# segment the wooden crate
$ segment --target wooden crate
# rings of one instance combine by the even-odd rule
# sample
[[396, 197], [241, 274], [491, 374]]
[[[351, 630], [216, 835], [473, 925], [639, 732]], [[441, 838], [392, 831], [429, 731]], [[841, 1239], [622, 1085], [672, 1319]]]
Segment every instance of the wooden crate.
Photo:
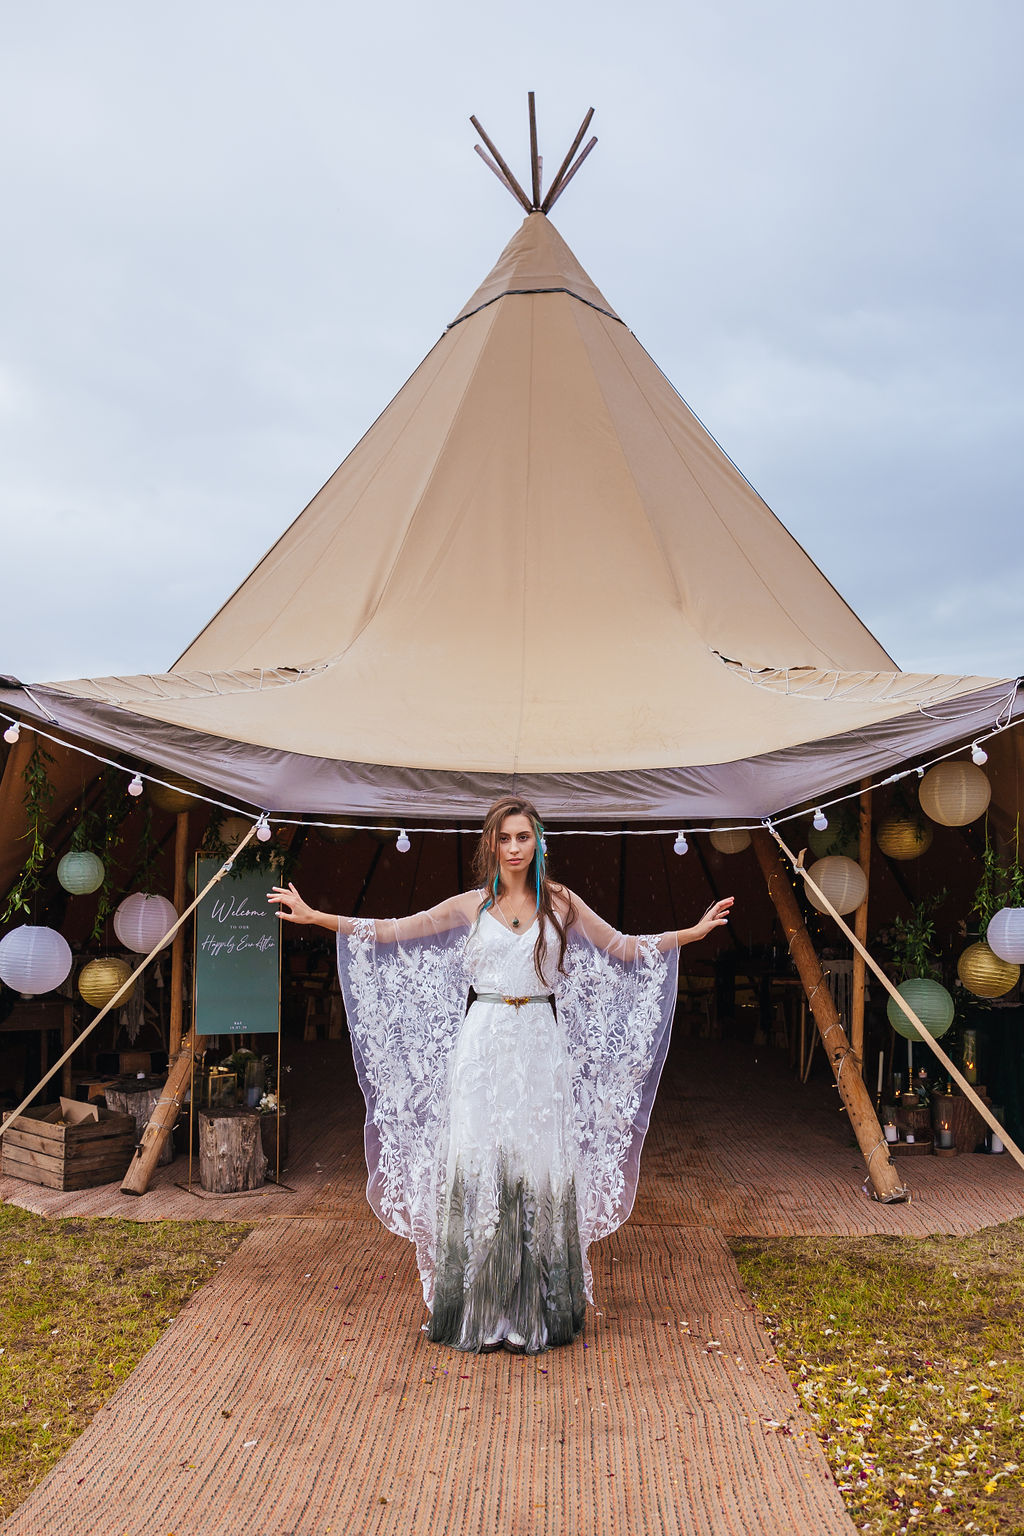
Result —
[[60, 1118], [59, 1105], [32, 1106], [6, 1127], [2, 1140], [2, 1174], [63, 1191], [82, 1189], [122, 1180], [135, 1149], [137, 1134], [134, 1117], [99, 1108], [99, 1120], [67, 1126]]

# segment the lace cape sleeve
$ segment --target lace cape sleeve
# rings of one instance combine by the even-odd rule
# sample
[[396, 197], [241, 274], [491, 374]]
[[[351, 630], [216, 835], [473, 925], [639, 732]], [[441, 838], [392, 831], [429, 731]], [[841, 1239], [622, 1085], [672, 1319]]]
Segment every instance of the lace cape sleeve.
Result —
[[469, 892], [429, 911], [398, 920], [353, 919], [338, 935], [337, 956], [357, 1075], [367, 1104], [364, 1138], [368, 1174], [367, 1197], [375, 1213], [391, 1231], [416, 1242], [419, 1258], [433, 1260], [438, 1171], [435, 1164], [445, 1103], [449, 1060], [466, 1011], [469, 983], [464, 961], [466, 938], [480, 899]]
[[677, 989], [678, 949], [674, 944], [664, 946], [667, 935], [633, 936], [619, 934], [573, 895], [576, 917], [570, 929], [564, 974], [559, 977], [557, 1008], [571, 1062], [578, 1164], [576, 1186], [583, 1246], [614, 1231], [629, 1215], [635, 1199], [642, 1147], [668, 1047]]

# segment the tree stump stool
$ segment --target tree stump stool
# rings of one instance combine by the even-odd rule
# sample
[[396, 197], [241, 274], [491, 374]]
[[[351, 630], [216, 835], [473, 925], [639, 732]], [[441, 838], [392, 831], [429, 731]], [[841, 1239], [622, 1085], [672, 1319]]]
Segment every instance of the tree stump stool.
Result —
[[[141, 1140], [142, 1134], [152, 1115], [163, 1090], [165, 1080], [148, 1078], [144, 1080], [134, 1079], [122, 1080], [105, 1088], [104, 1095], [109, 1110], [133, 1116], [137, 1128], [137, 1140]], [[171, 1164], [175, 1154], [172, 1136], [168, 1136], [158, 1159], [158, 1165]]]
[[212, 1193], [232, 1193], [259, 1188], [264, 1182], [267, 1164], [263, 1149], [259, 1113], [244, 1109], [227, 1109], [214, 1112], [202, 1111], [199, 1115], [199, 1151], [200, 1181], [203, 1189]]

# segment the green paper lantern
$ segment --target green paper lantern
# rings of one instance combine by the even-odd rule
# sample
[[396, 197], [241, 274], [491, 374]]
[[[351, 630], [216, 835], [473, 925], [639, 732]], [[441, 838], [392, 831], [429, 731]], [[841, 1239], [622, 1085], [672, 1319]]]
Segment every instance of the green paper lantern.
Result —
[[99, 889], [103, 882], [105, 871], [103, 861], [92, 851], [79, 850], [69, 852], [63, 856], [58, 865], [57, 876], [60, 885], [71, 894], [89, 894]]
[[[899, 985], [898, 991], [915, 1013], [933, 1038], [941, 1038], [952, 1025], [955, 1010], [953, 998], [946, 988], [936, 981], [926, 978], [912, 978]], [[887, 1009], [888, 1019], [896, 1032], [907, 1039], [918, 1040], [920, 1036], [909, 1018], [894, 998], [890, 998]]]

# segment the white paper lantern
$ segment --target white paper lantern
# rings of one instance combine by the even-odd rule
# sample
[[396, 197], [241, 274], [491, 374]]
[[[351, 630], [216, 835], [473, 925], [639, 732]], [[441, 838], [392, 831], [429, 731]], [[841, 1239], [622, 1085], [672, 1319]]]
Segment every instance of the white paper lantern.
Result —
[[[939, 982], [926, 978], [912, 978], [899, 985], [897, 989], [917, 1015], [921, 1022], [933, 1038], [939, 1038], [946, 1033], [953, 1021], [955, 1008], [952, 996]], [[887, 1006], [887, 1016], [895, 1031], [906, 1039], [919, 1040], [920, 1036], [907, 1015], [891, 996]]]
[[130, 895], [121, 902], [114, 915], [114, 927], [118, 940], [128, 949], [141, 954], [149, 954], [159, 944], [179, 916], [172, 903], [164, 897], [138, 892]]
[[1014, 964], [1024, 964], [1024, 908], [1006, 907], [997, 912], [989, 922], [986, 933], [986, 940], [993, 953], [1002, 960]]
[[749, 831], [732, 827], [725, 823], [718, 823], [709, 835], [711, 845], [719, 852], [725, 854], [733, 854], [741, 852], [748, 848], [751, 843]]
[[[844, 856], [835, 855], [818, 860], [808, 869], [808, 875], [820, 888], [838, 913], [845, 915], [856, 910], [864, 901], [868, 886], [867, 877], [858, 862]], [[812, 904], [820, 911], [825, 913], [826, 909], [811, 886], [807, 886], [807, 895]]]
[[229, 851], [233, 851], [251, 829], [252, 822], [240, 816], [232, 816], [224, 819], [219, 828], [218, 833], [219, 840]]
[[94, 892], [102, 885], [105, 871], [103, 861], [93, 852], [82, 850], [70, 852], [64, 855], [58, 864], [57, 877], [62, 887], [71, 894], [88, 894]]
[[986, 942], [982, 941], [971, 945], [960, 955], [957, 968], [959, 978], [966, 989], [977, 996], [985, 998], [996, 998], [1006, 995], [1017, 983], [1020, 976], [1020, 966], [1001, 959], [992, 951]]
[[971, 763], [956, 761], [937, 764], [926, 773], [919, 787], [919, 801], [924, 812], [935, 822], [949, 826], [962, 826], [974, 821], [987, 809], [991, 796], [991, 783], [982, 768]]
[[12, 989], [27, 996], [46, 993], [60, 986], [69, 974], [73, 963], [71, 949], [62, 935], [47, 926], [21, 925], [8, 932], [0, 942], [0, 979]]

